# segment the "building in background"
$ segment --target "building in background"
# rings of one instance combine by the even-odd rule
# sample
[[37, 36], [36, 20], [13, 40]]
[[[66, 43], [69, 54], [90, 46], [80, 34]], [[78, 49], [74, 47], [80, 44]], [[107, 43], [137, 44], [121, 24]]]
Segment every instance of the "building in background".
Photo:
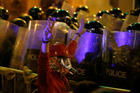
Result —
[[86, 3], [89, 8], [90, 14], [96, 14], [98, 11], [103, 10], [107, 10], [112, 8], [112, 6], [110, 4], [110, 0], [87, 0], [87, 3]]
[[50, 5], [51, 7], [51, 5], [60, 7], [62, 2], [63, 2], [62, 8], [69, 10], [72, 12], [75, 11], [75, 8], [81, 5], [87, 5], [89, 8], [89, 13], [92, 14], [96, 14], [98, 11], [103, 10], [108, 10], [112, 8], [119, 7], [120, 7], [123, 12], [129, 11], [135, 8], [136, 8], [140, 7], [140, 0], [0, 0], [0, 5], [5, 7], [5, 8], [9, 10], [10, 16], [9, 20], [11, 20], [16, 17], [17, 17], [22, 14], [25, 13], [27, 13], [30, 8], [34, 6], [39, 6], [43, 8], [44, 11], [45, 9], [45, 12]]
[[135, 1], [137, 0], [119, 0], [119, 6], [123, 12], [127, 12], [131, 10], [135, 9]]
[[135, 8], [140, 8], [140, 0], [136, 0], [135, 3]]
[[34, 6], [40, 6], [40, 0], [0, 0], [0, 5], [4, 7], [9, 11], [9, 16], [10, 14], [9, 19], [10, 20], [11, 20], [19, 16], [24, 13], [27, 13], [30, 8]]

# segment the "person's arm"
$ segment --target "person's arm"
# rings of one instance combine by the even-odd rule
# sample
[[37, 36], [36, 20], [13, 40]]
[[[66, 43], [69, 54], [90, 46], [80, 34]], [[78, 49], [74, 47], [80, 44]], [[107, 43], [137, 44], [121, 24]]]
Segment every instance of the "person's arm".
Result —
[[76, 33], [72, 40], [76, 40], [74, 41], [78, 42], [81, 35], [78, 33]]
[[[55, 22], [55, 18], [48, 18], [48, 21], [45, 29], [43, 33], [42, 43], [41, 50], [42, 53], [48, 53], [49, 51], [50, 40], [53, 36], [52, 33], [52, 29], [53, 27]], [[50, 20], [51, 19], [53, 20]]]
[[42, 43], [41, 50], [38, 62], [38, 79], [39, 83], [38, 81], [39, 85], [46, 85], [46, 81], [47, 77], [46, 78], [47, 74], [46, 76], [47, 72], [48, 70], [49, 72], [49, 48], [50, 42], [47, 40], [43, 40], [42, 38]]
[[54, 24], [49, 22], [48, 23], [45, 30], [44, 30], [42, 39], [42, 43], [41, 50], [38, 62], [38, 82], [40, 86], [45, 85], [46, 85], [47, 75], [46, 75], [49, 70], [50, 70], [49, 61], [49, 52], [50, 40], [52, 36], [51, 29], [52, 31], [52, 26], [54, 26], [50, 24]]
[[81, 23], [79, 29], [72, 40], [75, 40], [77, 43], [80, 37], [84, 32], [84, 28], [83, 30], [84, 26], [84, 19], [81, 19]]
[[41, 52], [44, 53], [49, 53], [49, 48], [50, 42], [48, 40], [45, 44], [45, 42], [43, 43], [42, 41]]
[[80, 37], [84, 32], [83, 28], [84, 26], [84, 19], [81, 19], [81, 24], [78, 31], [77, 32], [72, 40], [72, 42], [71, 40], [67, 46], [68, 52], [71, 59], [74, 54], [76, 50], [78, 41]]
[[46, 78], [47, 74], [46, 76], [47, 73], [45, 72], [49, 71], [49, 54], [47, 53], [40, 52], [40, 54], [38, 62], [38, 84], [41, 85], [46, 85], [46, 81], [47, 77]]

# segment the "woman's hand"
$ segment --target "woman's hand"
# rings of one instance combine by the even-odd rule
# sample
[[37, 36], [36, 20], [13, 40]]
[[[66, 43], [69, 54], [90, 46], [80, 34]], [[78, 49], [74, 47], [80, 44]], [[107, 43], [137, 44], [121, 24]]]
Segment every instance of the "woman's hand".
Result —
[[77, 32], [78, 33], [81, 35], [85, 32], [84, 29], [84, 19], [81, 19], [81, 21], [79, 29]]
[[75, 35], [73, 39], [74, 40], [78, 42], [80, 36], [85, 32], [84, 29], [84, 19], [81, 19], [81, 21], [79, 29]]
[[43, 33], [42, 42], [42, 44], [41, 49], [43, 53], [48, 53], [49, 51], [49, 43], [50, 39], [54, 38], [53, 37], [52, 32], [53, 27], [55, 23], [55, 21], [54, 17], [52, 21], [50, 21], [50, 18], [48, 18], [47, 23], [47, 25]]
[[43, 33], [43, 41], [48, 41], [53, 38], [52, 31], [55, 21], [54, 17], [53, 19], [52, 17], [53, 20], [52, 21], [50, 20], [51, 18], [48, 18], [47, 23], [47, 25]]

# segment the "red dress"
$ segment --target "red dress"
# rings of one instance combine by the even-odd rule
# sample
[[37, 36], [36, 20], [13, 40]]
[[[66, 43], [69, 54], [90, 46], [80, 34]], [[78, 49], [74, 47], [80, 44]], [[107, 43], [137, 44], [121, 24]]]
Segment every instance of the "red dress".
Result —
[[[38, 78], [37, 83], [39, 90], [40, 93], [68, 93], [67, 89], [68, 85], [68, 81], [64, 74], [60, 72], [60, 73], [53, 71], [50, 67], [50, 61], [51, 57], [58, 56], [58, 55], [60, 56], [65, 55], [66, 57], [66, 50], [68, 53], [68, 55], [70, 58], [74, 55], [77, 45], [76, 41], [72, 40], [68, 45], [69, 46], [65, 47], [64, 44], [57, 47], [51, 46], [50, 47], [50, 52], [48, 53], [42, 53], [41, 51], [38, 63]], [[60, 64], [59, 64], [58, 64], [62, 72], [63, 68]], [[56, 64], [58, 63], [56, 59]]]

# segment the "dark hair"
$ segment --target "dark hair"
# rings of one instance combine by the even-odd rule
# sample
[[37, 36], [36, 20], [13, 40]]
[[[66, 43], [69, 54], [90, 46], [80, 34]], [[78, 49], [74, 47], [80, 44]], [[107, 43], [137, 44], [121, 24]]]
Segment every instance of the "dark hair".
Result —
[[98, 84], [94, 83], [96, 82], [89, 81], [83, 80], [85, 81], [81, 81], [77, 83], [75, 88], [74, 91], [73, 89], [74, 93], [90, 93], [95, 90], [99, 88]]

